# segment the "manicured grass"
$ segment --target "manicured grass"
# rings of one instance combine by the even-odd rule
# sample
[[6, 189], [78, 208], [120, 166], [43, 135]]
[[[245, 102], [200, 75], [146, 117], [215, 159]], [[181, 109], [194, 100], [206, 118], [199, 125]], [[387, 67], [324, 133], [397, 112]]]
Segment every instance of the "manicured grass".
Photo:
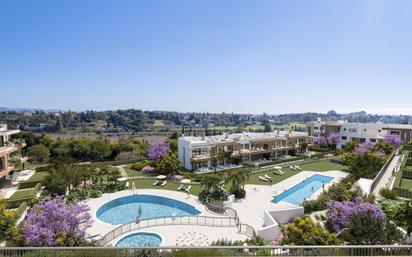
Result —
[[144, 176], [149, 176], [149, 175], [140, 171], [137, 171], [128, 167], [124, 167], [125, 172], [126, 172], [128, 177]]
[[402, 179], [401, 182], [401, 187], [407, 189], [412, 189], [412, 180], [404, 179]]
[[41, 171], [37, 172], [36, 172], [26, 181], [24, 182], [39, 182], [44, 180], [49, 174], [49, 173], [45, 171], [43, 172], [39, 172]]
[[[153, 186], [153, 183], [157, 180], [154, 178], [150, 178], [146, 179], [137, 179], [133, 180], [135, 184], [136, 189], [159, 189], [177, 191], [178, 186], [179, 188], [180, 183], [176, 183], [171, 181], [168, 181], [166, 185], [162, 187], [160, 186]], [[196, 195], [198, 195], [201, 190], [201, 186], [198, 184], [192, 184], [191, 190], [191, 194]], [[132, 185], [132, 181], [130, 181], [130, 188]], [[189, 185], [184, 185], [187, 186]]]
[[19, 190], [14, 193], [9, 199], [14, 199], [23, 198], [27, 197], [34, 196], [33, 191], [34, 190], [29, 189], [27, 190]]
[[[266, 174], [272, 178], [272, 184], [279, 183], [279, 182], [299, 173], [301, 171], [293, 171], [289, 167], [281, 169], [286, 174], [280, 175], [273, 174], [273, 171], [268, 171], [251, 174], [249, 179], [246, 184], [269, 185], [269, 182], [260, 181], [259, 176]], [[316, 161], [309, 163], [299, 165], [302, 170], [312, 171], [316, 171], [321, 172], [333, 170], [342, 170], [348, 168], [340, 164], [330, 162], [328, 159], [321, 159], [323, 160]]]

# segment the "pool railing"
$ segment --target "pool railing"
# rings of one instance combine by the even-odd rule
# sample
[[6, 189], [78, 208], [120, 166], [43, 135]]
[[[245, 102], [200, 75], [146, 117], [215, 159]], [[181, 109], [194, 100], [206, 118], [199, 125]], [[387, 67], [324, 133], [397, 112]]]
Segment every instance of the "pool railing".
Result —
[[146, 219], [143, 219], [138, 222], [139, 223], [133, 222], [121, 225], [106, 234], [99, 239], [98, 242], [99, 245], [106, 245], [113, 240], [129, 232], [145, 228], [157, 226], [176, 225], [193, 225], [200, 226], [223, 227], [239, 227], [240, 232], [243, 232], [247, 234], [250, 232], [250, 228], [245, 224], [240, 225], [237, 219], [230, 217], [223, 217], [201, 216], [169, 216], [167, 217], [162, 217]]

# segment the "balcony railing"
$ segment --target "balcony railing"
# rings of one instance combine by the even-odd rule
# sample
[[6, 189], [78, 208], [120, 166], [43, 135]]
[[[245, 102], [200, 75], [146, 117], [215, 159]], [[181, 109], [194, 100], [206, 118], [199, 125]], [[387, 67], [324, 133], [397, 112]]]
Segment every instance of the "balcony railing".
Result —
[[6, 247], [0, 248], [0, 257], [44, 257], [48, 256], [59, 257], [133, 257], [141, 256], [160, 257], [189, 256], [412, 256], [412, 245], [391, 245], [339, 246], [319, 246], [315, 245], [313, 246], [221, 246], [199, 247], [181, 247], [177, 246], [165, 247], [70, 247], [63, 248], [61, 247], [52, 247], [38, 248], [28, 247], [24, 248]]

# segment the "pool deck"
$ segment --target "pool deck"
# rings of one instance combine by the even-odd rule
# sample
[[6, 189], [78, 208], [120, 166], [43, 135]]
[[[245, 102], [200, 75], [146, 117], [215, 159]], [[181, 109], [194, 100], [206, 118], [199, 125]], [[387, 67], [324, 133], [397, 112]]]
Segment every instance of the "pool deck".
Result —
[[[297, 206], [283, 201], [276, 203], [271, 202], [275, 196], [303, 181], [307, 178], [316, 174], [333, 177], [332, 181], [325, 185], [325, 190], [333, 183], [347, 176], [347, 173], [340, 171], [334, 170], [325, 172], [303, 171], [272, 186], [266, 185], [245, 185], [246, 194], [246, 198], [235, 202], [231, 203], [231, 207], [237, 211], [241, 222], [250, 225], [256, 230], [264, 226], [264, 212], [266, 211], [286, 209]], [[237, 227], [218, 227], [187, 225], [172, 225], [168, 226], [155, 226], [138, 230], [144, 232], [151, 232], [159, 234], [163, 239], [162, 246], [175, 246], [179, 240], [179, 236], [186, 235], [190, 232], [197, 232], [206, 236], [210, 242], [224, 238], [231, 240], [242, 240], [247, 238], [245, 234], [238, 233]], [[94, 220], [94, 224], [87, 231], [90, 236], [102, 236], [119, 226], [113, 225], [103, 222], [96, 217], [96, 212], [103, 204], [120, 197], [133, 195], [133, 190], [125, 190], [116, 193], [104, 194], [101, 198], [91, 199], [84, 202], [90, 207], [90, 212]], [[198, 201], [196, 196], [192, 195], [189, 196], [185, 193], [176, 191], [153, 189], [136, 189], [134, 193], [141, 194], [146, 194], [165, 197], [184, 202], [193, 206], [201, 212], [198, 216], [222, 217], [218, 215], [208, 211], [202, 203]], [[314, 193], [311, 198], [315, 198], [323, 191], [321, 189]], [[114, 245], [121, 237], [120, 237], [109, 243]]]
[[197, 196], [191, 195], [188, 196], [186, 193], [175, 191], [168, 190], [150, 189], [136, 189], [135, 191], [131, 190], [125, 190], [113, 193], [104, 194], [99, 198], [89, 199], [83, 202], [88, 205], [90, 209], [89, 212], [91, 214], [94, 221], [93, 225], [86, 231], [90, 236], [98, 235], [102, 236], [119, 226], [120, 225], [113, 225], [102, 221], [96, 217], [96, 213], [99, 208], [104, 204], [110, 201], [121, 197], [133, 195], [134, 193], [138, 195], [141, 194], [145, 194], [166, 197], [186, 203], [191, 205], [201, 212], [198, 216], [221, 217], [210, 212], [206, 209], [204, 205], [197, 200]]
[[[264, 212], [272, 210], [287, 209], [292, 207], [296, 207], [296, 205], [282, 201], [275, 203], [271, 202], [275, 196], [292, 187], [309, 177], [316, 174], [325, 176], [329, 176], [334, 178], [330, 183], [325, 185], [325, 190], [333, 183], [338, 181], [342, 178], [346, 177], [347, 173], [340, 171], [314, 172], [313, 171], [303, 171], [272, 186], [258, 185], [245, 185], [246, 194], [246, 198], [232, 203], [232, 208], [238, 212], [241, 221], [255, 228], [255, 230], [262, 227], [264, 224]], [[322, 189], [313, 194], [311, 198], [317, 198], [322, 191]]]

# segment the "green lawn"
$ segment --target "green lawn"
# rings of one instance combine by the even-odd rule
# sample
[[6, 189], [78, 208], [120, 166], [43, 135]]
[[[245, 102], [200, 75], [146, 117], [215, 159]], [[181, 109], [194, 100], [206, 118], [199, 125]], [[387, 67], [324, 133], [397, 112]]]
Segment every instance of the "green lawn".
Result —
[[149, 176], [149, 175], [140, 171], [137, 171], [128, 167], [124, 167], [125, 172], [126, 172], [128, 177], [144, 176]]
[[[154, 178], [150, 178], [148, 179], [137, 179], [133, 180], [135, 184], [136, 189], [160, 189], [176, 191], [180, 184], [181, 183], [177, 183], [170, 181], [168, 181], [166, 185], [162, 187], [160, 186], [153, 186], [153, 183], [157, 180]], [[193, 184], [191, 190], [191, 194], [198, 195], [201, 190], [201, 188], [199, 184]], [[132, 181], [130, 181], [130, 188], [132, 185]]]
[[29, 190], [19, 190], [14, 193], [9, 199], [14, 199], [23, 198], [27, 197], [34, 196], [33, 191], [32, 189], [27, 189]]
[[49, 174], [49, 173], [45, 171], [43, 172], [42, 172], [38, 171], [40, 172], [35, 172], [27, 181], [23, 181], [27, 183], [28, 182], [39, 182], [44, 180]]
[[[286, 174], [284, 175], [279, 175], [273, 174], [273, 171], [269, 171], [252, 174], [249, 179], [246, 183], [249, 184], [266, 185], [270, 184], [268, 182], [260, 181], [259, 176], [266, 174], [272, 178], [272, 184], [279, 183], [279, 182], [299, 173], [301, 171], [293, 171], [288, 167], [281, 170]], [[332, 170], [342, 170], [348, 168], [340, 164], [330, 162], [328, 159], [321, 159], [323, 160], [316, 161], [309, 163], [299, 165], [302, 170], [322, 172]]]
[[404, 188], [408, 189], [412, 189], [412, 180], [404, 179], [402, 179], [401, 182], [401, 187]]

